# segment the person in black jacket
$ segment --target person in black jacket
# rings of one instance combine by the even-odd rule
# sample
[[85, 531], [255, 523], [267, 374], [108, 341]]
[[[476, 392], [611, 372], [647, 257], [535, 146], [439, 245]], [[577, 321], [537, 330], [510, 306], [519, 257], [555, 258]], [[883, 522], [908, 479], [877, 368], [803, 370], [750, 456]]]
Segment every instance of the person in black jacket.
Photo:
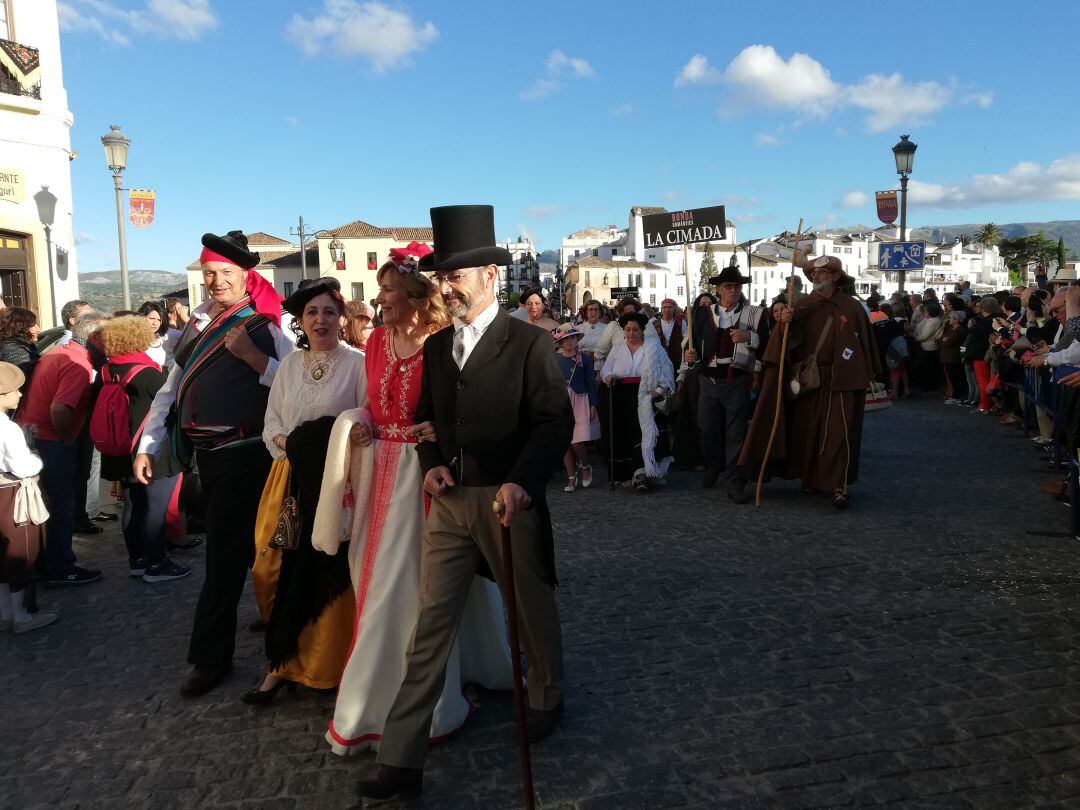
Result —
[[124, 492], [123, 533], [129, 556], [130, 575], [151, 583], [173, 580], [190, 575], [191, 567], [178, 565], [168, 557], [166, 546], [166, 513], [181, 468], [166, 452], [155, 462], [153, 479], [146, 485], [135, 480], [133, 472], [134, 454], [154, 397], [166, 380], [166, 375], [158, 364], [145, 353], [155, 340], [154, 331], [144, 316], [123, 316], [106, 322], [101, 331], [101, 342], [107, 361], [102, 367], [96, 384], [97, 394], [105, 383], [123, 383], [128, 400], [131, 451], [118, 457], [102, 454], [101, 475], [107, 480], [120, 481]]
[[425, 489], [432, 498], [421, 546], [420, 611], [408, 653], [404, 680], [384, 726], [375, 771], [359, 783], [360, 797], [379, 800], [420, 794], [431, 722], [468, 590], [478, 566], [484, 562], [503, 587], [502, 552], [498, 520], [492, 511], [493, 499], [504, 504], [503, 526], [509, 526], [513, 541], [513, 564], [522, 641], [527, 662], [528, 730], [532, 741], [550, 734], [561, 716], [563, 668], [560, 620], [554, 597], [554, 550], [544, 487], [570, 445], [574, 421], [564, 379], [555, 362], [549, 332], [508, 316], [494, 297], [500, 267], [510, 263], [510, 253], [495, 246], [492, 206], [450, 206], [431, 209], [436, 251], [420, 260], [420, 269], [431, 271], [455, 322], [425, 341], [420, 400], [416, 412], [419, 457]]
[[25, 379], [19, 390], [24, 396], [27, 392], [33, 371], [40, 357], [35, 342], [40, 331], [35, 313], [24, 308], [11, 307], [0, 311], [0, 360], [16, 366], [22, 371]]
[[973, 309], [973, 313], [968, 322], [968, 333], [963, 346], [964, 363], [968, 368], [969, 394], [967, 404], [978, 408], [981, 412], [989, 413], [991, 406], [990, 398], [987, 389], [990, 379], [989, 366], [985, 359], [989, 346], [990, 335], [993, 330], [993, 318], [999, 313], [1000, 307], [996, 299], [991, 296], [984, 296]]

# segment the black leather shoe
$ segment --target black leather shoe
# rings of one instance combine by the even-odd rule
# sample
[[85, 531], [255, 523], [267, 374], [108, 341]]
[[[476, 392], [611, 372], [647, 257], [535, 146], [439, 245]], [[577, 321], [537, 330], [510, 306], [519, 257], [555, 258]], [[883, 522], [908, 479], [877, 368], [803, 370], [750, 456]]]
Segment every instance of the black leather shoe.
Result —
[[704, 488], [710, 488], [715, 485], [719, 478], [722, 470], [716, 469], [708, 469], [701, 475], [701, 483]]
[[751, 498], [750, 494], [747, 492], [745, 484], [740, 486], [733, 486], [728, 488], [727, 493], [727, 497], [736, 504], [745, 504], [750, 502]]
[[180, 694], [185, 697], [195, 697], [200, 696], [208, 692], [220, 683], [230, 672], [232, 668], [231, 664], [221, 667], [212, 667], [194, 666], [182, 683], [180, 690]]
[[274, 698], [279, 690], [284, 687], [289, 694], [295, 694], [297, 687], [296, 681], [278, 680], [275, 684], [268, 689], [264, 690], [260, 689], [259, 686], [245, 693], [241, 696], [241, 700], [245, 703], [251, 705], [265, 705], [270, 703]]
[[561, 703], [551, 710], [540, 710], [530, 707], [526, 707], [526, 714], [528, 737], [529, 743], [539, 742], [551, 735], [562, 718], [565, 704]]
[[406, 768], [379, 764], [371, 776], [361, 779], [358, 784], [359, 797], [365, 800], [365, 807], [373, 802], [383, 802], [398, 798], [416, 798], [421, 794], [423, 783], [423, 770]]

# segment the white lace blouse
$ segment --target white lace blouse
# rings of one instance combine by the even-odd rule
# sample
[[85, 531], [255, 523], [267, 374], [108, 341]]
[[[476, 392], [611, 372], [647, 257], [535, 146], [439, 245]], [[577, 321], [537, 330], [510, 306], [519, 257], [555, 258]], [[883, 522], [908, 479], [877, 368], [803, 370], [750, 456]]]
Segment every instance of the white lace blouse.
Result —
[[287, 435], [300, 424], [325, 416], [337, 416], [343, 411], [360, 407], [366, 400], [366, 377], [364, 355], [342, 342], [336, 349], [328, 353], [313, 353], [309, 350], [299, 350], [289, 353], [281, 362], [271, 387], [264, 423], [263, 439], [272, 457], [276, 460], [284, 458], [286, 453], [273, 442], [276, 436]]

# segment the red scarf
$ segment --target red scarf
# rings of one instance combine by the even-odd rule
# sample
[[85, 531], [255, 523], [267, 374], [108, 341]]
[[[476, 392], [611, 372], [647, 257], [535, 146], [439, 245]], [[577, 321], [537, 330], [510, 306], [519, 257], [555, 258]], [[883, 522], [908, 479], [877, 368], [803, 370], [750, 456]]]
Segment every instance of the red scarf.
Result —
[[110, 365], [123, 365], [132, 364], [152, 367], [161, 372], [161, 366], [148, 355], [144, 352], [134, 352], [115, 356], [107, 358]]

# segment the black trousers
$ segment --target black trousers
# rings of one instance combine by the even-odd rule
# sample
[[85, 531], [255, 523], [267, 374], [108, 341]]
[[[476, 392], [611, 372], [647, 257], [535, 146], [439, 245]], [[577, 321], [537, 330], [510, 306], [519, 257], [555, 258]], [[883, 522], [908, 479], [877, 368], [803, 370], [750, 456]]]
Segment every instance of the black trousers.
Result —
[[966, 377], [962, 363], [944, 363], [943, 367], [952, 387], [953, 394], [953, 398], [963, 400], [968, 397], [967, 384]]
[[697, 419], [701, 433], [704, 462], [709, 469], [720, 471], [727, 488], [740, 487], [745, 484], [745, 480], [736, 470], [737, 461], [747, 434], [752, 411], [748, 378], [744, 376], [737, 376], [734, 380], [716, 379], [701, 375]]
[[188, 655], [188, 662], [196, 666], [219, 667], [231, 664], [234, 649], [238, 606], [248, 574], [254, 559], [254, 527], [262, 491], [268, 476], [272, 460], [262, 441], [258, 443], [209, 451], [197, 451], [197, 461], [206, 501], [206, 550], [205, 577], [196, 610]]

